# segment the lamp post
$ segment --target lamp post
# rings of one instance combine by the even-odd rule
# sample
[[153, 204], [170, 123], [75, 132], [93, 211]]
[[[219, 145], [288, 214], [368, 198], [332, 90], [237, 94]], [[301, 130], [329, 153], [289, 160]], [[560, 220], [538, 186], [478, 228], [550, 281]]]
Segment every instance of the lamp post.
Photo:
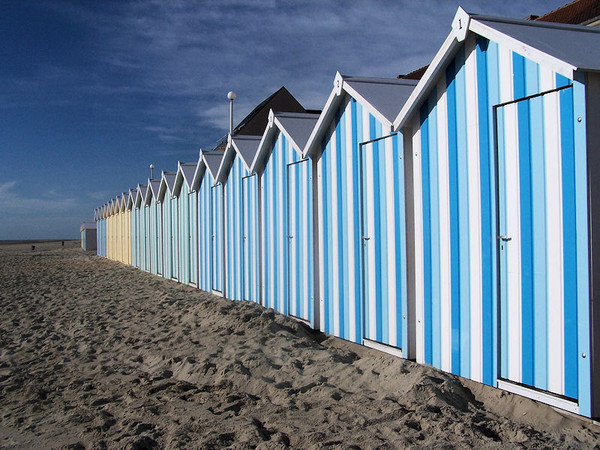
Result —
[[236, 93], [234, 91], [230, 91], [227, 95], [227, 97], [230, 101], [230, 135], [233, 131], [233, 103], [236, 97]]

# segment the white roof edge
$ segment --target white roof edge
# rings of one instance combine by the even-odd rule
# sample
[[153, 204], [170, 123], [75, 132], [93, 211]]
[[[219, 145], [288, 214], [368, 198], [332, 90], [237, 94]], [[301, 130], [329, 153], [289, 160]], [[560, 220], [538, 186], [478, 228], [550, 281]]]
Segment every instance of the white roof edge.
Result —
[[310, 154], [315, 145], [315, 141], [321, 136], [326, 118], [331, 114], [332, 105], [337, 101], [339, 101], [338, 89], [335, 85], [336, 80], [342, 76], [338, 71], [334, 80], [334, 87], [331, 92], [313, 129], [302, 152], [302, 157], [305, 158]]
[[199, 153], [199, 157], [197, 162], [196, 164], [196, 168], [194, 172], [192, 183], [192, 185], [195, 185], [199, 176], [199, 171], [203, 165], [205, 171], [206, 169], [206, 162], [203, 160], [202, 155], [202, 149]]
[[271, 108], [268, 115], [269, 119], [268, 123], [262, 136], [253, 160], [250, 167], [250, 173], [256, 172], [256, 167], [270, 134], [271, 135], [274, 131], [273, 128], [274, 118], [275, 114]]
[[236, 151], [233, 148], [232, 143], [231, 136], [229, 133], [228, 138], [228, 142], [223, 154], [219, 167], [216, 174], [215, 179], [216, 183], [220, 183], [223, 175], [225, 163], [226, 160], [231, 151]]
[[455, 37], [454, 32], [451, 32], [446, 39], [438, 51], [419, 82], [400, 111], [393, 123], [393, 130], [398, 131], [404, 125], [404, 121], [409, 117], [420, 101], [422, 97], [435, 82], [435, 78], [441, 66], [445, 64], [450, 55], [459, 44]]

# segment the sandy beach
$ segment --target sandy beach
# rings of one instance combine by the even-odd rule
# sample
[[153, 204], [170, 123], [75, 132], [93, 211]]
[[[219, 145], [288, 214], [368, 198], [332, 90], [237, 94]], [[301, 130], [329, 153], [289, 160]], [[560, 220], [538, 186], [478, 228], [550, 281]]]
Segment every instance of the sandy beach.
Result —
[[37, 243], [33, 252], [30, 244], [0, 244], [0, 448], [59, 448], [72, 449], [133, 448], [398, 448], [414, 446], [453, 448], [600, 448], [600, 428], [592, 423], [559, 412], [536, 402], [309, 330], [304, 325], [255, 304], [225, 300], [80, 250], [79, 242], [67, 241], [63, 249], [60, 242]]

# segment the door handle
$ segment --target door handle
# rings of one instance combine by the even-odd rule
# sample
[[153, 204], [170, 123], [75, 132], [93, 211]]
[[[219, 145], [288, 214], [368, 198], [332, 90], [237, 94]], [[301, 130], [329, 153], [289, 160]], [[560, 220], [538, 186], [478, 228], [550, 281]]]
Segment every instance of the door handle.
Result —
[[499, 238], [498, 239], [503, 241], [506, 242], [511, 241], [512, 239], [512, 238], [506, 235], [501, 235], [497, 237]]
[[370, 237], [364, 236], [362, 236], [362, 240], [366, 241], [370, 240]]
[[293, 239], [294, 236], [292, 235], [288, 235], [287, 238], [289, 239]]

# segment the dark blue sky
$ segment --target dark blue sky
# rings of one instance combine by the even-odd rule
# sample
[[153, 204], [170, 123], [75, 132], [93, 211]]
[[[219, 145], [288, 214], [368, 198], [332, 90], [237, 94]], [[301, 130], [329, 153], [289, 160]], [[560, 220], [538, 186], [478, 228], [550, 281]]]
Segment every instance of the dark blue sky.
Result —
[[306, 108], [321, 109], [328, 97], [336, 70], [349, 75], [392, 77], [428, 64], [451, 29], [451, 21], [459, 4], [469, 12], [520, 18], [532, 13], [542, 14], [564, 4], [566, 0], [444, 1], [200, 1], [194, 2], [30, 1], [0, 1], [0, 240], [10, 239], [77, 238], [81, 221], [93, 220], [93, 208], [148, 179], [150, 162], [156, 166], [155, 173], [177, 168], [177, 161], [196, 162], [199, 148], [209, 148], [228, 130], [228, 90], [236, 90], [235, 122], [283, 84]]

